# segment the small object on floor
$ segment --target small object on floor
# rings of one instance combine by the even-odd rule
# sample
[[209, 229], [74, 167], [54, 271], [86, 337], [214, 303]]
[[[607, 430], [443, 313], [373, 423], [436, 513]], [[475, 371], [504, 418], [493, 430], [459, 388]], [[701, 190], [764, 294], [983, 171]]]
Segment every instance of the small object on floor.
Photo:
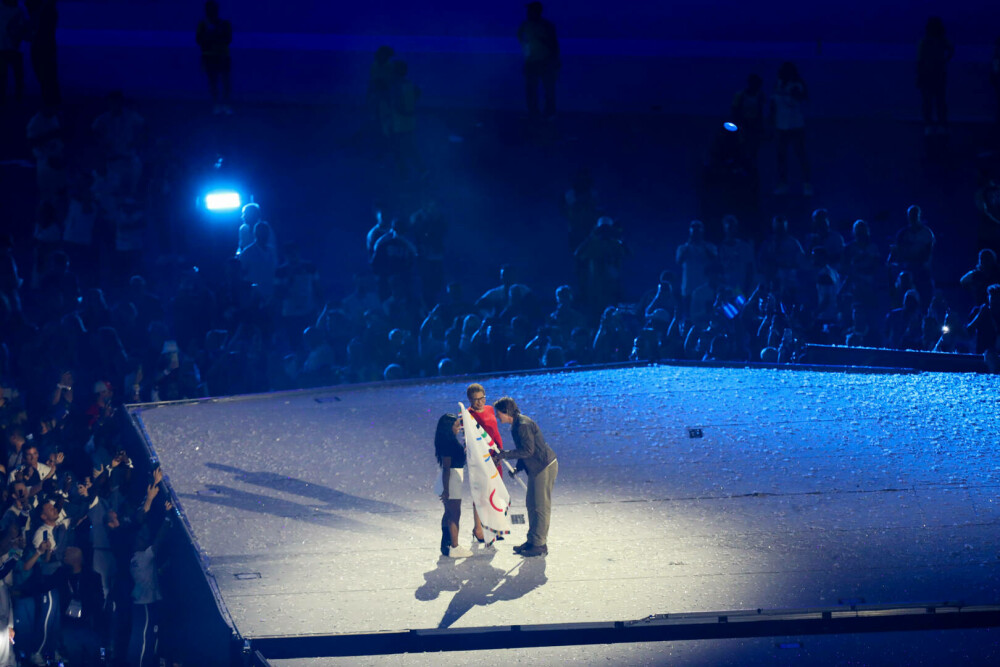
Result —
[[532, 544], [531, 547], [524, 549], [519, 552], [521, 556], [526, 557], [535, 557], [540, 556], [547, 555], [548, 551], [546, 545], [537, 546]]
[[462, 558], [466, 558], [471, 557], [475, 554], [469, 549], [461, 546], [451, 546], [449, 549], [448, 557], [453, 559]]

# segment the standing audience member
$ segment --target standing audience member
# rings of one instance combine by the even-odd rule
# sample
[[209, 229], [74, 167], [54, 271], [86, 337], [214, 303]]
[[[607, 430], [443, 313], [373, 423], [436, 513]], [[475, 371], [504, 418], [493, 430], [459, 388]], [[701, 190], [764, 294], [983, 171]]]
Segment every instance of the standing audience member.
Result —
[[776, 133], [777, 145], [777, 162], [779, 181], [774, 194], [783, 195], [789, 193], [788, 164], [788, 152], [789, 146], [794, 150], [799, 161], [803, 179], [802, 189], [805, 196], [811, 196], [813, 192], [810, 175], [810, 165], [806, 154], [805, 141], [805, 117], [803, 111], [804, 104], [809, 99], [808, 88], [799, 73], [795, 64], [791, 62], [784, 62], [779, 69], [777, 85], [771, 99], [770, 118]]
[[699, 220], [695, 220], [690, 223], [688, 240], [677, 248], [676, 259], [681, 268], [681, 286], [682, 312], [685, 316], [690, 312], [691, 297], [695, 290], [707, 281], [709, 267], [718, 261], [718, 251], [716, 247], [705, 239], [703, 223]]
[[207, 0], [204, 7], [205, 16], [199, 23], [196, 30], [196, 41], [200, 47], [202, 66], [207, 76], [212, 98], [214, 114], [231, 114], [230, 98], [231, 88], [230, 83], [231, 63], [230, 46], [232, 39], [232, 26], [228, 20], [221, 19], [219, 3], [215, 0]]
[[936, 237], [929, 227], [924, 223], [921, 208], [912, 204], [907, 210], [907, 225], [897, 233], [894, 245], [890, 246], [890, 253], [887, 263], [898, 270], [909, 272], [913, 278], [914, 286], [924, 300], [929, 300], [934, 286], [931, 268]]
[[540, 117], [538, 89], [540, 84], [545, 96], [544, 119], [554, 119], [556, 112], [556, 79], [561, 66], [559, 46], [555, 26], [542, 16], [543, 7], [541, 2], [534, 1], [526, 5], [526, 20], [519, 26], [518, 35], [524, 57], [524, 71], [527, 109], [531, 120], [535, 120]]

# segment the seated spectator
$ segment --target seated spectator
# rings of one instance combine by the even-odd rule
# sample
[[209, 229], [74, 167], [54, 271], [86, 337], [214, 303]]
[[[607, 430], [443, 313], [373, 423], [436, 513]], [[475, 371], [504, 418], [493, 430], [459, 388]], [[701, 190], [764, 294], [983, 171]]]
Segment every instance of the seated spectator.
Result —
[[691, 298], [694, 291], [708, 280], [708, 267], [718, 261], [718, 252], [715, 246], [705, 240], [703, 223], [699, 220], [695, 220], [690, 223], [688, 240], [677, 248], [676, 255], [676, 261], [681, 267], [681, 312], [686, 315], [690, 313], [691, 305]]
[[[514, 285], [513, 270], [510, 265], [505, 264], [500, 267], [500, 276], [501, 284], [488, 290], [479, 297], [475, 303], [475, 309], [486, 315], [498, 315], [505, 309], [508, 304], [510, 286]], [[455, 313], [456, 316], [469, 311], [465, 311], [461, 313]]]
[[885, 327], [886, 335], [885, 342], [887, 347], [894, 349], [905, 349], [918, 350], [922, 349], [922, 328], [923, 316], [920, 306], [920, 295], [916, 289], [910, 289], [905, 293], [902, 307], [894, 309], [886, 316]]
[[755, 271], [753, 243], [739, 238], [739, 221], [734, 215], [727, 215], [722, 219], [724, 239], [718, 248], [718, 257], [722, 270], [721, 283], [743, 294], [749, 293], [754, 280]]
[[625, 257], [631, 253], [621, 239], [621, 231], [610, 217], [601, 217], [589, 235], [575, 251], [573, 256], [582, 264], [584, 279], [580, 286], [581, 303], [589, 313], [599, 313], [607, 306], [620, 303], [622, 299], [622, 269]]
[[585, 319], [583, 313], [576, 309], [573, 304], [573, 291], [568, 285], [563, 285], [555, 290], [556, 308], [548, 317], [549, 322], [560, 330], [564, 337], [568, 337], [574, 328], [585, 325]]
[[880, 276], [884, 280], [884, 270], [880, 251], [871, 240], [869, 226], [864, 220], [856, 220], [853, 226], [853, 240], [845, 247], [842, 264], [844, 276], [846, 293], [851, 295], [856, 300], [870, 304], [874, 303], [880, 283]]
[[673, 286], [674, 275], [672, 271], [664, 270], [660, 274], [655, 294], [650, 302], [646, 307], [645, 315], [648, 319], [655, 311], [662, 310], [672, 316], [678, 312], [678, 305]]
[[993, 284], [1000, 283], [1000, 268], [998, 264], [996, 254], [991, 249], [984, 249], [979, 252], [976, 266], [962, 276], [960, 282], [961, 286], [971, 292], [976, 303], [985, 303], [987, 296], [987, 288]]
[[277, 253], [272, 244], [271, 227], [265, 222], [261, 221], [254, 224], [254, 242], [244, 248], [238, 257], [247, 281], [256, 287], [265, 302], [269, 301], [274, 292], [275, 284], [275, 276], [278, 265]]
[[783, 216], [775, 216], [772, 220], [772, 234], [761, 246], [758, 258], [758, 266], [765, 283], [774, 284], [778, 297], [783, 301], [795, 301], [798, 288], [798, 275], [805, 262], [805, 254], [799, 241], [788, 232], [788, 220]]
[[980, 354], [997, 351], [998, 339], [1000, 335], [1000, 284], [992, 284], [987, 289], [987, 297], [986, 301], [974, 309], [970, 320], [966, 328], [975, 334], [975, 353]]
[[932, 231], [924, 222], [920, 206], [912, 205], [907, 210], [908, 224], [899, 231], [893, 244], [886, 264], [901, 271], [908, 271], [913, 275], [914, 287], [923, 299], [929, 299], [933, 288], [933, 279], [931, 273], [935, 237]]
[[372, 270], [379, 282], [379, 296], [383, 301], [389, 297], [391, 292], [390, 281], [395, 277], [400, 279], [408, 286], [412, 282], [415, 264], [418, 256], [416, 247], [402, 233], [403, 224], [399, 219], [394, 219], [391, 224], [391, 229], [377, 240], [374, 246], [370, 263]]
[[843, 237], [836, 231], [832, 229], [828, 209], [820, 208], [813, 211], [811, 218], [811, 232], [806, 238], [805, 250], [810, 253], [814, 248], [823, 247], [830, 264], [835, 265], [839, 264], [845, 247]]

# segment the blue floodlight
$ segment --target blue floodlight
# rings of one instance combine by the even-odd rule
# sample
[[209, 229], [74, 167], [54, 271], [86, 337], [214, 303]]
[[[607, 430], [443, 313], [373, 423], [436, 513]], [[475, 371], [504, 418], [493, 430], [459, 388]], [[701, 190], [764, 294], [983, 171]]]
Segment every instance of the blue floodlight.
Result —
[[208, 193], [205, 197], [205, 206], [210, 211], [230, 211], [241, 208], [242, 203], [241, 198], [238, 192], [230, 190], [219, 190]]
[[738, 131], [738, 127], [735, 123], [726, 121], [723, 125], [724, 129], [729, 132], [734, 132]]

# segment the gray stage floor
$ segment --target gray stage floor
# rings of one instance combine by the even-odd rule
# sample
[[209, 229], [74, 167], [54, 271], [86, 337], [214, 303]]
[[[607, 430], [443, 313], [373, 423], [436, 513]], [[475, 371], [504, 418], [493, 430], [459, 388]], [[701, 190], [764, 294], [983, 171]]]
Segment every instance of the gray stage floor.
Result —
[[[954, 601], [976, 604], [1000, 603], [1000, 463], [996, 460], [998, 379], [984, 376], [921, 374], [880, 375], [733, 369], [642, 367], [490, 378], [485, 382], [488, 401], [510, 393], [539, 424], [559, 458], [548, 558], [522, 560], [509, 549], [524, 540], [525, 526], [517, 526], [512, 539], [460, 562], [438, 558], [440, 504], [432, 490], [436, 468], [432, 440], [436, 418], [464, 399], [465, 381], [358, 387], [141, 409], [140, 415], [240, 632], [246, 637], [634, 619], [661, 613]], [[733, 641], [727, 646], [763, 644], [778, 662], [799, 648], [774, 650], [775, 642]], [[603, 655], [596, 649], [556, 649], [566, 660]], [[647, 664], [640, 644], [608, 649]], [[523, 490], [511, 482], [514, 514], [523, 511]], [[471, 507], [463, 507], [462, 540], [469, 542]], [[717, 649], [673, 646], [682, 655]], [[404, 664], [400, 658], [373, 659], [372, 664]], [[704, 437], [690, 438], [690, 428], [701, 428]], [[727, 642], [709, 643], [725, 654]]]

